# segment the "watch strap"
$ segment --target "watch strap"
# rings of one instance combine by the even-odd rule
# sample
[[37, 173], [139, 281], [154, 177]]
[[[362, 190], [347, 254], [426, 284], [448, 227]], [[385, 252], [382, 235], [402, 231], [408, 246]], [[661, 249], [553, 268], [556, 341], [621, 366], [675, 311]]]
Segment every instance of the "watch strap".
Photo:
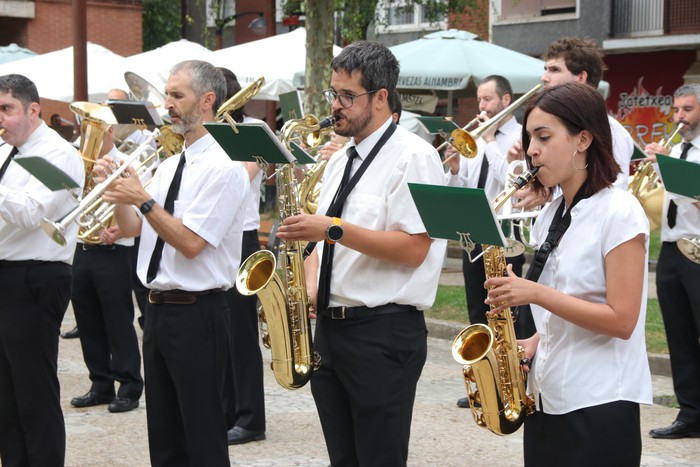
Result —
[[150, 199], [142, 204], [139, 208], [139, 209], [142, 214], [146, 214], [151, 211], [153, 207], [156, 203], [154, 199]]

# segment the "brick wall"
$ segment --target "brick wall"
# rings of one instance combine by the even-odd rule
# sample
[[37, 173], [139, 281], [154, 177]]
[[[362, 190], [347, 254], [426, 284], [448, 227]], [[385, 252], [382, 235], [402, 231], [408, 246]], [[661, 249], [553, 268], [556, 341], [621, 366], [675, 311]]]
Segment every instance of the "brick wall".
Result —
[[[122, 0], [124, 1], [87, 1], [87, 40], [103, 46], [120, 55], [127, 56], [142, 52], [142, 5], [140, 1]], [[61, 49], [71, 46], [73, 41], [72, 32], [72, 0], [35, 0], [35, 18], [28, 22], [26, 47], [39, 54]]]

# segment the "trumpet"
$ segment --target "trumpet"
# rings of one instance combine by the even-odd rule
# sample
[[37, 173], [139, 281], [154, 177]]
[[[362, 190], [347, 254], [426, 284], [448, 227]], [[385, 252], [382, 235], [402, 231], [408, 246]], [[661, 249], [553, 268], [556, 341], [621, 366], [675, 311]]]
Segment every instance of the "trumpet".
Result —
[[103, 212], [95, 214], [90, 211], [101, 208], [103, 204], [102, 195], [113, 181], [120, 177], [129, 166], [140, 158], [142, 153], [152, 149], [152, 141], [161, 134], [157, 128], [143, 144], [142, 144], [121, 163], [105, 180], [98, 184], [91, 190], [85, 194], [79, 204], [71, 211], [65, 215], [60, 220], [54, 221], [44, 218], [41, 220], [41, 226], [45, 233], [51, 237], [55, 242], [62, 246], [66, 246], [66, 233], [68, 228], [72, 222], [76, 221], [82, 226], [85, 222], [85, 218], [96, 221], [103, 220]]
[[[529, 210], [521, 210], [516, 212], [513, 207], [514, 198], [510, 198], [510, 202], [504, 203], [502, 213], [497, 215], [498, 221], [510, 221], [510, 230], [505, 248], [505, 257], [514, 257], [524, 253], [527, 248], [532, 246], [532, 242], [530, 238], [525, 238], [532, 230], [532, 223], [539, 214], [540, 208]], [[511, 162], [508, 167], [506, 177], [505, 190], [508, 191], [517, 183], [518, 177], [527, 172], [527, 166], [524, 160], [517, 160]]]

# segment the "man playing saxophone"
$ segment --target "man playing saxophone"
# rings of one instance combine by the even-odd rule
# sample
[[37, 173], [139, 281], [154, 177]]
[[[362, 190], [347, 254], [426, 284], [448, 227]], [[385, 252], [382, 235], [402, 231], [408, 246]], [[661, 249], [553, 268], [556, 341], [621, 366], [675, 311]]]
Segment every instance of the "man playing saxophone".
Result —
[[[649, 432], [652, 437], [670, 439], [700, 436], [700, 340], [700, 264], [692, 261], [680, 252], [678, 242], [684, 238], [700, 237], [700, 203], [666, 192], [662, 217], [661, 236], [662, 243], [656, 270], [656, 287], [668, 342], [674, 388], [680, 407], [676, 420], [668, 427], [654, 429]], [[683, 142], [673, 147], [669, 156], [700, 163], [700, 84], [694, 83], [681, 86], [675, 91], [672, 109], [674, 124], [683, 126], [679, 131]], [[659, 148], [649, 145], [647, 149], [663, 153]]]
[[[143, 342], [149, 447], [152, 465], [229, 466], [229, 462], [223, 395], [229, 348], [229, 314], [224, 291], [231, 287], [240, 261], [243, 218], [243, 199], [249, 187], [248, 176], [242, 165], [233, 163], [203, 126], [203, 121], [214, 121], [216, 111], [224, 101], [227, 88], [223, 74], [210, 63], [194, 60], [174, 65], [166, 84], [166, 107], [171, 118], [173, 131], [184, 136], [185, 148], [180, 156], [168, 158], [161, 163], [148, 187], [144, 189], [131, 167], [126, 170], [130, 176], [114, 179], [104, 194], [105, 201], [116, 203], [115, 218], [125, 236], [141, 236], [137, 268], [140, 279], [150, 290]], [[112, 166], [104, 158], [96, 163], [96, 172], [101, 174]]]
[[422, 139], [395, 125], [389, 100], [396, 87], [399, 69], [397, 60], [387, 48], [377, 43], [362, 41], [346, 47], [332, 62], [331, 88], [324, 92], [336, 121], [334, 129], [338, 135], [351, 137], [347, 152], [339, 152], [330, 159], [324, 175], [317, 214], [287, 217], [277, 234], [285, 241], [309, 240], [319, 242], [305, 263], [309, 295], [315, 303], [317, 319], [314, 347], [321, 357], [321, 364], [311, 378], [311, 388], [320, 418], [332, 466], [353, 466], [406, 465], [415, 388], [427, 355], [426, 327], [422, 310], [431, 306], [435, 296], [446, 243], [429, 237], [409, 193], [407, 182], [444, 184], [444, 174], [436, 151]]

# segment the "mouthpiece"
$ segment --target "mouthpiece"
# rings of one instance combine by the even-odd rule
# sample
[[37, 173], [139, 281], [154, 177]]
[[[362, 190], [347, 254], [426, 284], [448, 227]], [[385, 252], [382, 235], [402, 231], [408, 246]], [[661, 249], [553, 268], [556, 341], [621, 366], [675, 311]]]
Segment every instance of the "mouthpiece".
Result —
[[5, 134], [7, 130], [4, 128], [0, 128], [0, 136], [4, 135]]
[[531, 182], [539, 170], [539, 167], [535, 167], [529, 171], [522, 173], [516, 180], [513, 185], [519, 189], [524, 187]]
[[334, 125], [336, 118], [332, 115], [325, 118], [319, 122], [319, 129], [322, 129], [327, 128]]

